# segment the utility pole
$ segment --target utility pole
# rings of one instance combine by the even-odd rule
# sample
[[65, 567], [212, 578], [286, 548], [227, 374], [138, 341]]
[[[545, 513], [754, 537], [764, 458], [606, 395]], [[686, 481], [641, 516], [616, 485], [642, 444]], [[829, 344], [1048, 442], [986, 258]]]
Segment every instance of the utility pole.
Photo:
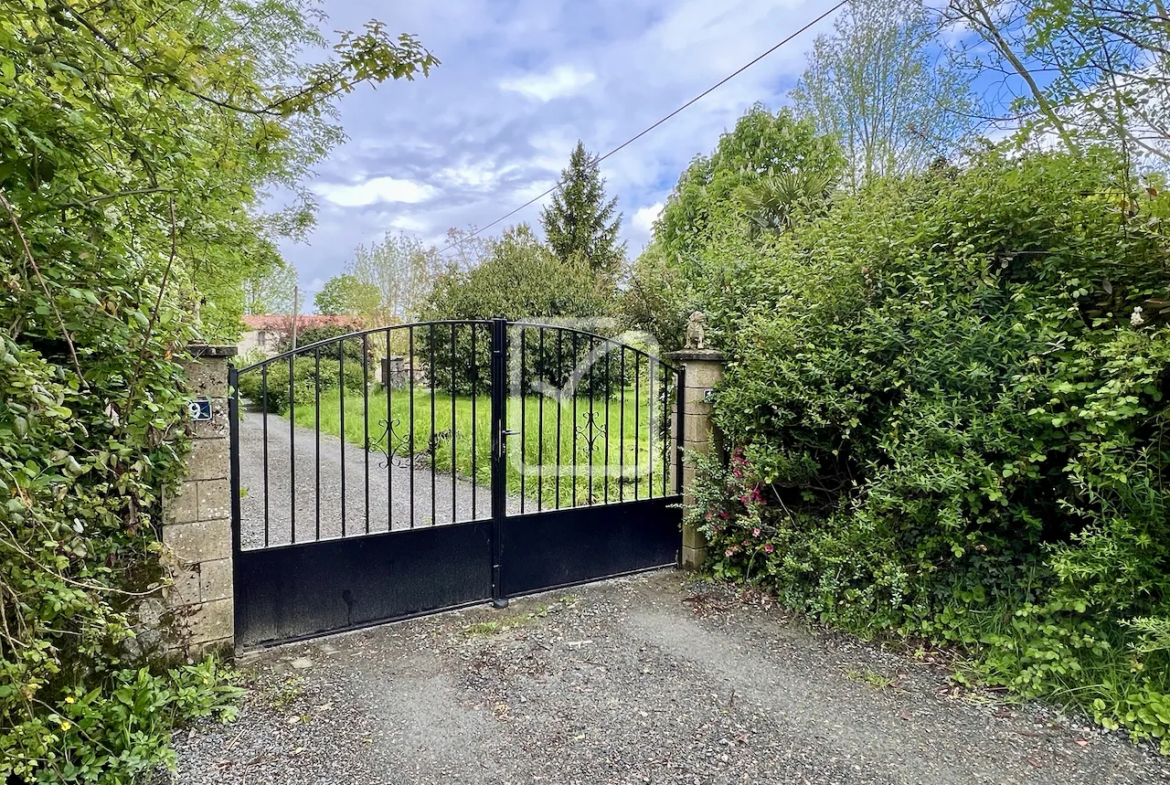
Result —
[[299, 286], [294, 286], [293, 318], [292, 323], [292, 348], [295, 352], [297, 348], [297, 338], [299, 315]]

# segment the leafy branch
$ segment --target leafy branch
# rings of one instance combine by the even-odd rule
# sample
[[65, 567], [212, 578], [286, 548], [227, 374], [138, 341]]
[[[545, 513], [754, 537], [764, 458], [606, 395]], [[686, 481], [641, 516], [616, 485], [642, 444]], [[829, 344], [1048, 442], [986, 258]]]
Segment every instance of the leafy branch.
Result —
[[82, 384], [86, 382], [71, 334], [63, 319], [55, 301], [37, 264], [11, 204], [0, 190], [0, 203], [5, 209], [9, 217], [10, 221], [23, 249], [25, 258], [32, 269], [45, 295], [48, 305], [52, 308], [60, 329], [68, 346], [71, 358], [78, 377]]

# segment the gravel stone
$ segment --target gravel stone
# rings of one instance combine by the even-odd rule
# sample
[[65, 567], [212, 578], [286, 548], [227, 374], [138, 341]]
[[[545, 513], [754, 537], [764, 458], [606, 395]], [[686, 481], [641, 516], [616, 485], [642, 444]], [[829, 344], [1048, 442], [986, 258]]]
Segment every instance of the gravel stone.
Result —
[[[1037, 703], [1005, 704], [996, 693], [957, 688], [939, 664], [911, 659], [842, 634], [812, 630], [759, 596], [694, 582], [679, 572], [662, 571], [514, 601], [508, 609], [478, 608], [407, 621], [323, 640], [259, 652], [242, 662], [250, 692], [237, 723], [205, 725], [177, 737], [178, 771], [159, 780], [197, 785], [346, 783], [393, 785], [400, 783], [622, 783], [815, 783], [819, 785], [1025, 783], [1061, 785], [1170, 782], [1170, 764], [1149, 749], [1091, 725], [1086, 718]], [[305, 658], [312, 667], [293, 670]]]

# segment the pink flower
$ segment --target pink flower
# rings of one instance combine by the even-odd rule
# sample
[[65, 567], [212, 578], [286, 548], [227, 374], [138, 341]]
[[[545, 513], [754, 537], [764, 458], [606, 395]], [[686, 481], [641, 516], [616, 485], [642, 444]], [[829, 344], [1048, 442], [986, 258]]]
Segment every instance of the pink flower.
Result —
[[758, 527], [753, 529], [753, 535], [754, 537], [758, 537], [762, 531]]
[[728, 512], [726, 511], [720, 511], [719, 516], [724, 520], [728, 520], [730, 516]]
[[765, 552], [770, 553], [774, 552], [774, 546], [770, 543], [766, 544], [765, 544], [764, 548]]
[[733, 554], [733, 550], [728, 548], [725, 552], [725, 556], [730, 558]]
[[750, 542], [748, 540], [744, 540], [742, 543], [743, 546], [746, 547], [750, 546]]

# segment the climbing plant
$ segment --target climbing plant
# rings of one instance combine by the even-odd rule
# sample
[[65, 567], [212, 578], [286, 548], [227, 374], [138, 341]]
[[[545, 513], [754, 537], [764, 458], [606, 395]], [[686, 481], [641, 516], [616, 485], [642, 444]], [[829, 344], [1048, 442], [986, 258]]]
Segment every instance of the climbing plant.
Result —
[[[213, 664], [165, 671], [135, 658], [135, 608], [159, 588], [156, 534], [160, 497], [182, 470], [183, 379], [177, 362], [190, 338], [232, 335], [243, 303], [240, 283], [277, 264], [274, 237], [308, 227], [312, 204], [297, 182], [341, 137], [331, 112], [336, 98], [362, 83], [424, 74], [437, 62], [412, 36], [393, 38], [375, 21], [309, 57], [307, 50], [325, 46], [316, 5], [302, 0], [125, 0], [115, 3], [33, 0], [5, 5], [0, 25], [0, 779], [12, 782], [124, 782], [169, 759], [169, 728], [183, 718], [231, 710]], [[265, 188], [283, 184], [302, 197], [281, 214], [261, 214]]]
[[1079, 703], [1107, 726], [1127, 726], [1137, 739], [1170, 735], [1168, 628], [1170, 617], [1170, 445], [1166, 442], [1170, 333], [1165, 223], [1170, 204], [1157, 179], [1136, 186], [1119, 155], [1094, 150], [1082, 155], [989, 153], [963, 167], [877, 182], [769, 243], [748, 242], [746, 227], [727, 224], [703, 292], [714, 334], [731, 356], [715, 413], [733, 449], [728, 466], [711, 465], [694, 516], [713, 539], [717, 575], [764, 583], [793, 608], [867, 634], [882, 630], [964, 646], [981, 676], [1025, 694]]

